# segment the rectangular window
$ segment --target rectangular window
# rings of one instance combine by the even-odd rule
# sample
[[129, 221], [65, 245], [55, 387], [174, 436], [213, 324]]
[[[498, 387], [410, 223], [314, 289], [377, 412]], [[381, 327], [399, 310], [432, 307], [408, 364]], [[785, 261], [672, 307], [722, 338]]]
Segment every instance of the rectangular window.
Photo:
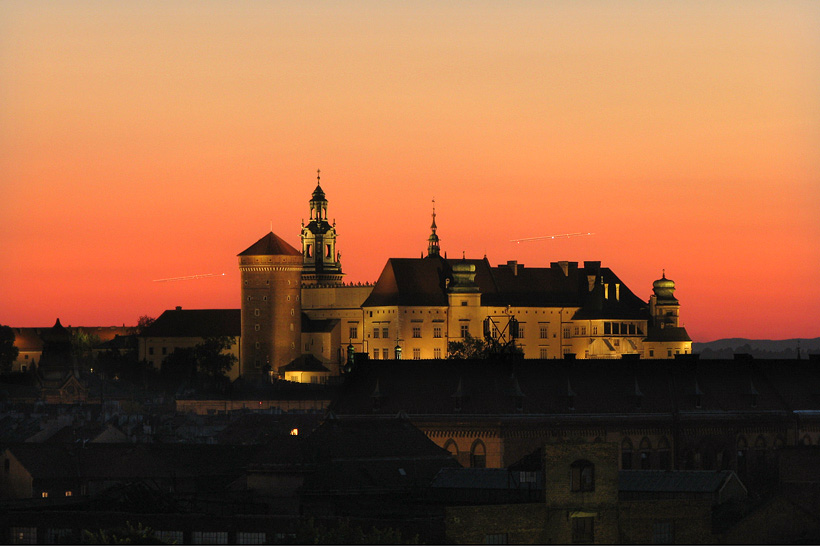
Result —
[[571, 519], [572, 523], [572, 542], [577, 543], [590, 544], [594, 542], [594, 517], [575, 517]]
[[586, 335], [586, 327], [581, 327], [581, 335], [584, 336]]
[[669, 544], [673, 544], [674, 542], [672, 522], [668, 521], [664, 521], [662, 522], [657, 522], [653, 523], [653, 538], [652, 543], [658, 545]]
[[434, 359], [441, 359], [442, 357], [442, 350], [439, 348], [434, 348], [433, 352], [434, 354]]
[[412, 334], [413, 338], [421, 338], [421, 327], [414, 326], [413, 328], [412, 326]]
[[73, 492], [74, 491], [68, 490], [66, 491], [65, 492], [65, 497], [71, 497], [73, 496]]
[[484, 538], [484, 544], [491, 545], [503, 545], [508, 544], [508, 536], [505, 532], [500, 534], [486, 534]]
[[654, 349], [650, 349], [649, 352], [649, 357], [654, 357]]
[[26, 544], [37, 545], [37, 527], [11, 527], [11, 543], [16, 544]]
[[609, 322], [605, 322], [604, 325], [604, 335], [608, 335], [612, 334], [612, 324]]
[[548, 328], [545, 324], [540, 326], [540, 330], [539, 337], [542, 339], [547, 339], [548, 337]]
[[416, 360], [420, 360], [421, 358], [420, 348], [413, 348], [413, 359]]
[[260, 324], [255, 324], [254, 326], [254, 330], [257, 331], [261, 330], [260, 329]]
[[574, 335], [577, 336], [580, 334], [580, 331], [578, 326], [577, 326], [575, 327], [574, 328]]
[[525, 329], [524, 325], [520, 324], [519, 323], [518, 332], [518, 338], [524, 338], [525, 336]]
[[547, 359], [548, 357], [548, 348], [539, 348], [539, 355], [540, 359]]
[[73, 540], [73, 530], [69, 528], [46, 528], [46, 544], [69, 544], [76, 543]]
[[226, 544], [228, 543], [228, 536], [227, 532], [212, 532], [194, 531], [192, 534], [192, 543], [195, 544], [211, 545]]
[[597, 326], [593, 326], [592, 329], [592, 333], [593, 335], [597, 335], [598, 333], [598, 328]]
[[389, 338], [389, 328], [387, 327], [383, 327], [382, 330], [382, 338], [387, 339]]
[[380, 330], [379, 327], [374, 327], [373, 330], [373, 338], [378, 339], [380, 334]]
[[435, 338], [441, 338], [442, 336], [442, 328], [440, 327], [434, 327], [434, 331], [433, 336]]
[[460, 335], [463, 339], [470, 335], [469, 334], [469, 325], [466, 323], [462, 323], [460, 326]]
[[563, 334], [564, 338], [568, 338], [571, 337], [571, 331], [570, 327], [565, 327], [563, 330]]
[[181, 545], [183, 542], [183, 532], [178, 530], [154, 530], [154, 537], [167, 544], [174, 544]]
[[148, 354], [150, 355], [154, 355], [154, 347], [149, 347], [148, 350]]
[[620, 323], [612, 323], [612, 334], [615, 335], [619, 335], [620, 333]]
[[266, 544], [266, 532], [236, 532], [236, 543], [239, 545], [261, 545]]
[[667, 351], [667, 357], [671, 357], [672, 355], [672, 351], [673, 350], [669, 349]]
[[358, 337], [358, 328], [355, 326], [349, 328], [349, 338], [352, 339], [357, 339]]

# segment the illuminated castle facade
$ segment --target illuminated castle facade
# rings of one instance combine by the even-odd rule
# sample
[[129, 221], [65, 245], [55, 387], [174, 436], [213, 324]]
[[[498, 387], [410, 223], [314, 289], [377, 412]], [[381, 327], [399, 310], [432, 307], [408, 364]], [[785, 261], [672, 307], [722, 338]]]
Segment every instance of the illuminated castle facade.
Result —
[[241, 374], [251, 376], [270, 374], [299, 382], [324, 382], [327, 377], [339, 375], [350, 348], [373, 359], [438, 359], [447, 357], [449, 342], [460, 342], [470, 337], [490, 340], [498, 347], [514, 347], [527, 359], [585, 358], [606, 359], [633, 356], [638, 358], [661, 359], [691, 353], [691, 340], [679, 322], [680, 302], [674, 297], [675, 283], [664, 275], [653, 284], [653, 294], [647, 303], [633, 293], [613, 272], [596, 261], [551, 263], [549, 267], [531, 268], [513, 261], [492, 267], [486, 258], [449, 260], [441, 254], [434, 209], [426, 257], [417, 258], [389, 258], [375, 285], [344, 284], [335, 223], [328, 222], [328, 202], [319, 180], [309, 202], [310, 220], [301, 230], [301, 252], [271, 232], [238, 256], [242, 281]]

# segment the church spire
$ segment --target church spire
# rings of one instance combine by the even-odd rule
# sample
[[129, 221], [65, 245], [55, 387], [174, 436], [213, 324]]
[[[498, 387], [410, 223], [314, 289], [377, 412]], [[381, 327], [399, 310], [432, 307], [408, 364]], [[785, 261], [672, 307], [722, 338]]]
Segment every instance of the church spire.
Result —
[[431, 230], [431, 234], [428, 239], [428, 256], [439, 256], [440, 254], [439, 238], [436, 233], [437, 228], [436, 224], [435, 199], [432, 200], [433, 206], [432, 219]]

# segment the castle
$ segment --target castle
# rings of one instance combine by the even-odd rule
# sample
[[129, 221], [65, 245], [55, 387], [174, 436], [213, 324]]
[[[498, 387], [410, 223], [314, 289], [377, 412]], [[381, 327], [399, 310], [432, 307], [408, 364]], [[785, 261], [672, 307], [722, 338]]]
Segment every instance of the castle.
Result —
[[486, 257], [479, 259], [449, 259], [441, 254], [434, 209], [426, 256], [418, 258], [389, 258], [375, 285], [345, 284], [335, 225], [328, 222], [328, 201], [319, 179], [309, 201], [310, 220], [301, 230], [301, 252], [271, 231], [238, 255], [241, 278], [241, 337], [237, 375], [252, 378], [271, 376], [302, 382], [322, 382], [339, 375], [349, 353], [367, 354], [370, 359], [440, 359], [448, 356], [448, 344], [474, 337], [513, 347], [526, 359], [584, 358], [605, 359], [625, 357], [664, 359], [691, 352], [691, 340], [679, 320], [680, 302], [674, 297], [675, 283], [664, 275], [653, 284], [653, 293], [648, 303], [639, 298], [610, 270], [597, 261], [575, 262], [552, 262], [549, 267], [530, 268], [513, 261], [492, 267]]

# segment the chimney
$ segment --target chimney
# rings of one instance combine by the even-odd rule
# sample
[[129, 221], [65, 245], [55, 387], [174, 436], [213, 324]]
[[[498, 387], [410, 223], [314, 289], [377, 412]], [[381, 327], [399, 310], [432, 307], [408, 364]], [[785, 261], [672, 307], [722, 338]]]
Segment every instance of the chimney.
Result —
[[518, 264], [516, 260], [509, 260], [508, 262], [507, 260], [507, 265], [512, 271], [514, 276], [517, 276], [518, 270]]
[[180, 306], [176, 306], [175, 310], [176, 309], [178, 311], [182, 310], [182, 307]]

